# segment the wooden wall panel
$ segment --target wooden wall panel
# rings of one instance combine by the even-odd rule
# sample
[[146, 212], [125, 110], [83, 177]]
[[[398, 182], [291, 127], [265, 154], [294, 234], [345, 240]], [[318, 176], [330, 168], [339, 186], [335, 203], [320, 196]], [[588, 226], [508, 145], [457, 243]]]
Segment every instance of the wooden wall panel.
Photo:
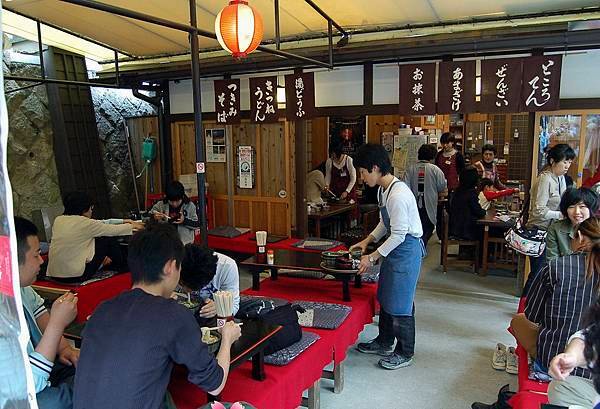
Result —
[[[230, 175], [234, 181], [237, 174], [237, 146], [248, 145], [255, 148], [255, 184], [253, 189], [241, 189], [234, 183], [233, 205], [234, 221], [235, 227], [248, 227], [254, 230], [265, 229], [273, 234], [290, 235], [292, 224], [290, 203], [294, 202], [295, 167], [294, 163], [295, 157], [294, 152], [293, 125], [283, 120], [277, 123], [260, 126], [244, 122], [240, 125], [228, 126], [227, 131], [231, 135], [232, 149], [236, 162], [234, 175]], [[173, 141], [173, 156], [174, 176], [177, 177], [181, 174], [195, 172], [195, 147], [193, 122], [172, 123]], [[207, 163], [206, 178], [211, 196], [213, 213], [211, 221], [217, 226], [227, 224], [227, 212], [228, 202], [227, 189], [228, 167], [226, 163]], [[215, 122], [204, 122], [204, 129], [220, 128]], [[283, 189], [288, 195], [284, 198], [280, 198], [279, 193]], [[276, 204], [276, 211], [272, 207], [272, 203]]]
[[260, 163], [257, 164], [261, 167], [261, 186], [262, 190], [260, 196], [267, 197], [278, 197], [279, 191], [286, 189], [286, 174], [284, 170], [288, 159], [285, 156], [284, 136], [283, 123], [277, 123], [260, 126], [259, 136], [260, 138]]
[[251, 227], [251, 221], [252, 217], [251, 213], [251, 209], [250, 204], [252, 202], [246, 201], [234, 200], [234, 222], [236, 227]]
[[224, 226], [228, 224], [228, 216], [227, 207], [228, 203], [227, 198], [216, 198], [212, 198], [213, 204], [212, 208], [213, 214], [212, 216], [213, 220], [213, 225], [216, 227], [220, 226]]
[[311, 127], [312, 133], [310, 151], [312, 156], [310, 169], [314, 168], [324, 161], [326, 161], [328, 157], [329, 129], [328, 130], [329, 124], [328, 117], [320, 117], [318, 118], [313, 118]]
[[279, 235], [289, 235], [288, 212], [288, 205], [285, 203], [271, 203], [271, 215], [272, 217], [270, 230], [269, 230], [272, 234]]
[[253, 231], [257, 231], [262, 230], [270, 232], [269, 225], [269, 217], [268, 212], [269, 202], [251, 202], [252, 212], [252, 225], [251, 227]]
[[392, 132], [397, 133], [399, 127], [402, 122], [402, 117], [399, 115], [374, 115], [368, 116], [367, 135], [367, 139], [369, 143], [381, 143], [381, 132]]
[[[149, 167], [148, 188], [148, 193], [159, 193], [163, 192], [162, 187], [162, 183], [160, 171], [161, 166], [160, 157], [160, 151], [161, 147], [159, 142], [158, 133], [158, 119], [155, 115], [150, 117], [130, 118], [126, 119], [126, 123], [129, 130], [129, 134], [131, 145], [132, 155], [135, 167], [136, 174], [140, 173], [145, 164], [143, 162], [141, 158], [141, 149], [143, 140], [150, 135], [154, 139], [157, 147], [157, 154], [156, 158]], [[141, 198], [146, 190], [145, 183], [146, 179], [144, 174], [144, 177], [138, 179], [138, 189]]]

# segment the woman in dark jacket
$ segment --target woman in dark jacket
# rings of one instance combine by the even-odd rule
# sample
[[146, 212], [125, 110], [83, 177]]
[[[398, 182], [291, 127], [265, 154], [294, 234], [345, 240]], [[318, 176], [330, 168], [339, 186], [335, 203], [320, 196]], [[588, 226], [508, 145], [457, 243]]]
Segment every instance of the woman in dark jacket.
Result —
[[455, 192], [450, 204], [449, 225], [449, 235], [460, 239], [469, 240], [479, 240], [481, 237], [481, 227], [476, 224], [477, 220], [485, 216], [486, 212], [479, 204], [477, 187], [479, 180], [479, 175], [477, 169], [470, 165], [461, 172], [459, 181], [459, 185]]

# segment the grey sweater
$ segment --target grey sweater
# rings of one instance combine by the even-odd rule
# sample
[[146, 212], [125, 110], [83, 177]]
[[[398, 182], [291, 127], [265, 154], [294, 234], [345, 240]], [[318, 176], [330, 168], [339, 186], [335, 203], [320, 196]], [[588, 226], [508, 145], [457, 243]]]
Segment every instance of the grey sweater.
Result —
[[540, 173], [535, 184], [531, 187], [530, 194], [529, 216], [527, 228], [536, 227], [547, 230], [550, 224], [553, 220], [557, 220], [561, 218], [561, 213], [559, 210], [559, 206], [562, 194], [566, 191], [566, 184], [564, 176], [559, 177], [555, 175], [549, 170], [545, 170]]

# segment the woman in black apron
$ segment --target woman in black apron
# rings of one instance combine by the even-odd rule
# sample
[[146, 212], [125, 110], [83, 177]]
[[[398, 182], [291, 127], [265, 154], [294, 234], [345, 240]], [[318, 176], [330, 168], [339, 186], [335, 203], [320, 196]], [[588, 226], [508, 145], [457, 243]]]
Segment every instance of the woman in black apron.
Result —
[[[425, 253], [421, 239], [422, 231], [416, 200], [409, 187], [390, 173], [392, 169], [388, 154], [381, 145], [367, 144], [359, 149], [355, 162], [362, 178], [370, 186], [379, 185], [380, 223], [367, 238], [353, 246], [349, 249], [359, 248], [365, 253], [367, 246], [372, 242], [378, 241], [387, 235], [387, 239], [374, 252], [362, 256], [359, 270], [361, 274], [381, 258], [381, 264], [377, 295], [381, 307], [379, 321], [379, 335], [373, 341], [357, 344], [360, 352], [384, 356], [379, 362], [380, 366], [386, 369], [396, 369], [411, 365], [413, 360], [415, 336], [414, 297], [422, 260]], [[396, 339], [396, 348], [392, 347]]]

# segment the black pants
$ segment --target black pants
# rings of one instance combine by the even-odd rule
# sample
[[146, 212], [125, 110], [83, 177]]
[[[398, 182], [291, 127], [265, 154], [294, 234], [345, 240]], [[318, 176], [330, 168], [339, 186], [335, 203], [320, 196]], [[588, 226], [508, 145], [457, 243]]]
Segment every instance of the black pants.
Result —
[[388, 347], [394, 344], [394, 338], [397, 342], [394, 352], [402, 356], [409, 358], [414, 355], [415, 337], [415, 310], [413, 305], [412, 316], [402, 316], [392, 315], [386, 312], [381, 307], [379, 317], [379, 334], [376, 339], [380, 345]]
[[434, 230], [435, 226], [430, 220], [425, 207], [419, 209], [419, 214], [421, 222], [423, 232], [422, 239], [426, 248], [428, 242], [432, 235]]
[[107, 270], [123, 272], [126, 267], [119, 243], [116, 237], [95, 237], [95, 254], [91, 261], [86, 264], [83, 275], [79, 277], [61, 278], [53, 278], [57, 281], [68, 283], [76, 283], [85, 281], [93, 277], [101, 267], [105, 257], [109, 257], [113, 262], [107, 266]]

